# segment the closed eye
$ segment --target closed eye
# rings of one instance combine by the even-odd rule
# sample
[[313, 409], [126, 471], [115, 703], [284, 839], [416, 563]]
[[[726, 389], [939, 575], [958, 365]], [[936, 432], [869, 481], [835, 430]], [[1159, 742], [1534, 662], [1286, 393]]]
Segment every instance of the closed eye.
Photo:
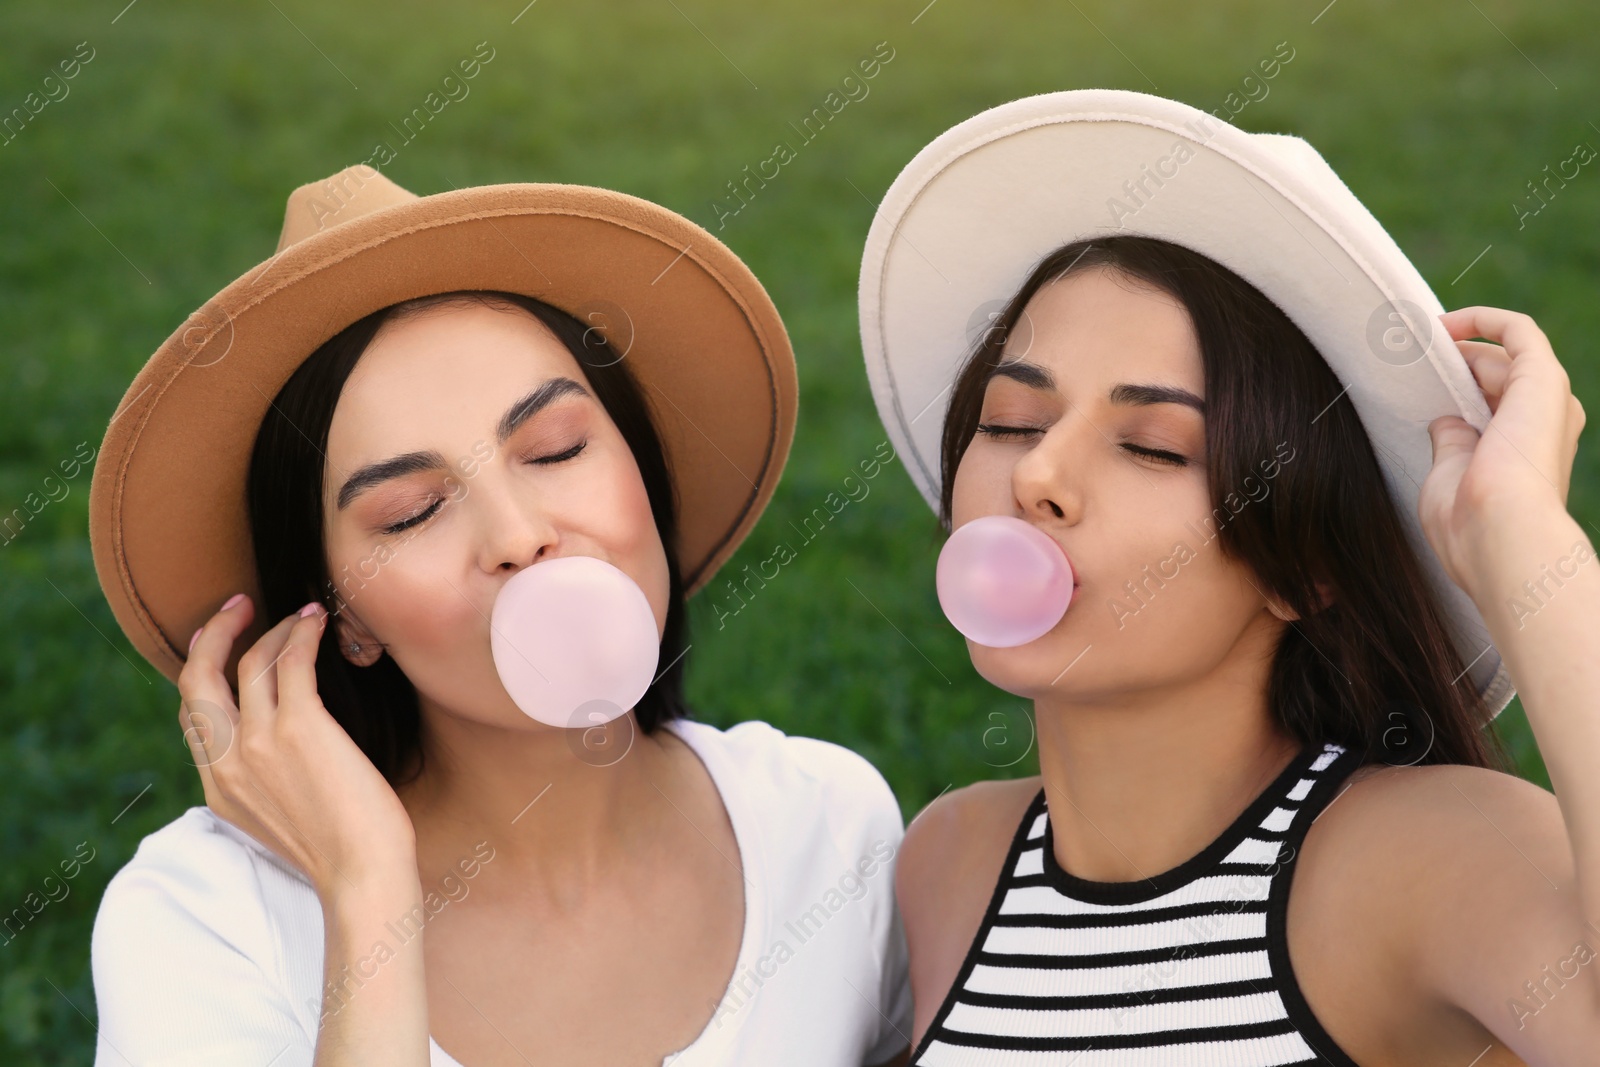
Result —
[[1042, 432], [1039, 428], [1019, 427], [978, 423], [977, 431], [995, 439], [1009, 439]]
[[390, 526], [384, 527], [381, 532], [390, 535], [397, 534], [419, 524], [436, 512], [442, 501], [437, 500], [424, 511], [411, 518]]
[[[381, 533], [388, 535], [394, 535], [403, 532], [424, 522], [436, 512], [444, 501], [436, 499], [427, 509], [401, 522], [382, 528]], [[574, 458], [584, 450], [587, 444], [586, 438], [561, 452], [531, 459], [526, 462], [538, 465], [550, 465]]]
[[1181, 467], [1188, 465], [1188, 460], [1184, 457], [1166, 450], [1152, 449], [1142, 446], [1124, 443], [1122, 447], [1137, 455], [1141, 455], [1153, 461], [1173, 466]]
[[587, 444], [587, 439], [583, 439], [571, 447], [558, 453], [532, 459], [528, 462], [543, 465], [558, 463], [575, 457], [583, 451]]
[[[1009, 440], [1044, 432], [1038, 428], [979, 423], [977, 427], [977, 431], [995, 440]], [[1149, 448], [1125, 442], [1122, 447], [1132, 453], [1162, 464], [1178, 467], [1186, 466], [1189, 462], [1185, 457], [1169, 451]]]

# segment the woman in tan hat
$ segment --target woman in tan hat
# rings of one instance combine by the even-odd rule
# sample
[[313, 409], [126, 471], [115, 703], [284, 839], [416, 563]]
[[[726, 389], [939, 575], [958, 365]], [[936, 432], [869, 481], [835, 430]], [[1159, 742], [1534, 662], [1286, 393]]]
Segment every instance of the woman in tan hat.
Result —
[[[614, 192], [563, 185], [495, 185], [418, 198], [360, 166], [295, 191], [277, 255], [215, 296], [149, 360], [109, 424], [90, 499], [94, 559], [110, 604], [135, 647], [179, 686], [182, 722], [207, 798], [146, 839], [108, 886], [96, 919], [91, 958], [100, 1019], [97, 1063], [317, 1064], [873, 1064], [904, 1061], [911, 1001], [890, 873], [903, 825], [884, 779], [854, 752], [749, 721], [724, 731], [690, 719], [681, 688], [689, 649], [684, 603], [728, 558], [769, 500], [790, 447], [797, 403], [793, 358], [775, 307], [746, 267], [711, 235], [663, 208]], [[635, 706], [600, 726], [564, 730], [532, 720], [507, 693], [491, 657], [490, 621], [497, 594], [515, 574], [575, 555], [610, 563], [643, 591], [660, 635], [659, 672]]]
[[[869, 378], [896, 450], [946, 529], [1010, 529], [1064, 566], [1067, 598], [1013, 636], [963, 622], [974, 667], [999, 688], [1034, 702], [1040, 774], [948, 791], [912, 821], [896, 873], [913, 963], [915, 1065], [1123, 1067], [1592, 1064], [1600, 1044], [1600, 577], [1587, 533], [1564, 508], [1584, 414], [1546, 337], [1529, 317], [1486, 306], [1444, 310], [1401, 251], [1310, 145], [1295, 136], [1246, 133], [1176, 101], [1116, 90], [1077, 90], [1011, 101], [954, 127], [920, 152], [885, 194], [862, 260], [861, 321]], [[1514, 674], [1556, 795], [1502, 771], [1487, 723], [1511, 698]]]

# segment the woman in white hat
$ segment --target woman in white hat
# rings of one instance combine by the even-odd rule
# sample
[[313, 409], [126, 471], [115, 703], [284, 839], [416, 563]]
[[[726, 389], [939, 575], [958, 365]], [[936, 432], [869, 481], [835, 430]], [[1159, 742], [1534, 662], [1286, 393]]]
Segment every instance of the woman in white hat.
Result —
[[[909, 826], [896, 878], [912, 956], [914, 1065], [997, 1065], [1591, 1064], [1600, 1039], [1600, 566], [1565, 502], [1583, 412], [1545, 336], [1528, 317], [1488, 307], [1443, 309], [1403, 254], [1309, 144], [1291, 136], [1245, 133], [1177, 102], [1130, 92], [1085, 89], [1012, 101], [952, 128], [922, 151], [889, 188], [871, 228], [861, 275], [861, 327], [870, 380], [890, 438], [946, 530], [989, 515], [1024, 521], [1059, 545], [1076, 581], [1068, 607], [1041, 637], [1000, 648], [968, 640], [974, 666], [992, 683], [1035, 704], [1040, 776], [974, 784], [939, 797]], [[1486, 723], [1511, 699], [1514, 674], [1557, 795], [1503, 772]]]
[[[684, 604], [735, 550], [771, 496], [791, 443], [798, 395], [792, 353], [776, 308], [742, 262], [711, 235], [667, 209], [618, 193], [569, 185], [493, 185], [418, 198], [363, 166], [294, 192], [277, 255], [215, 296], [149, 360], [110, 422], [91, 491], [91, 538], [102, 587], [129, 640], [180, 689], [180, 717], [207, 799], [148, 837], [106, 888], [91, 945], [101, 1064], [635, 1064], [874, 1064], [903, 1061], [910, 1022], [905, 950], [888, 873], [904, 830], [883, 777], [855, 753], [749, 720], [725, 731], [690, 719], [682, 688], [688, 645]], [[490, 633], [500, 593], [513, 578], [577, 557], [608, 563], [636, 587], [659, 640], [658, 671], [635, 705], [561, 728], [535, 721], [508, 689], [491, 635], [554, 676], [566, 668], [520, 634]], [[606, 659], [609, 632], [572, 655]]]

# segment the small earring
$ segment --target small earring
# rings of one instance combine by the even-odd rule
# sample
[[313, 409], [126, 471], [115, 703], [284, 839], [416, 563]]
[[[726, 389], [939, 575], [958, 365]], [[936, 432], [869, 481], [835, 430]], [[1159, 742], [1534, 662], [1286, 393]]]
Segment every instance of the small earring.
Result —
[[359, 654], [361, 650], [361, 646], [358, 644], [352, 644], [348, 646], [349, 651], [354, 654]]

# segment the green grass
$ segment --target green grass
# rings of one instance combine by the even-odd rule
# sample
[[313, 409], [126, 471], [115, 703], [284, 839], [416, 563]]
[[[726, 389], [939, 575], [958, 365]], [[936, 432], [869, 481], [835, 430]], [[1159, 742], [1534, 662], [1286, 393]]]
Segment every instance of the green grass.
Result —
[[[1096, 85], [1155, 91], [1210, 110], [1285, 39], [1297, 54], [1237, 121], [1248, 129], [1299, 133], [1316, 145], [1413, 258], [1449, 307], [1481, 302], [1533, 312], [1557, 346], [1581, 396], [1596, 397], [1600, 306], [1592, 297], [1600, 222], [1600, 175], [1586, 169], [1521, 231], [1512, 207], [1541, 169], [1600, 139], [1594, 55], [1575, 31], [1593, 20], [1579, 0], [1396, 3], [1371, 0], [1189, 4], [902, 2], [871, 5], [642, 0], [598, 6], [563, 0], [494, 4], [204, 4], [189, 0], [0, 6], [0, 114], [8, 113], [85, 39], [95, 57], [0, 153], [0, 509], [18, 506], [82, 440], [95, 447], [128, 382], [161, 340], [217, 288], [272, 253], [289, 189], [362, 159], [481, 40], [496, 57], [384, 172], [419, 194], [488, 182], [542, 180], [606, 185], [658, 201], [716, 230], [715, 199], [883, 40], [896, 50], [864, 100], [852, 103], [718, 234], [749, 262], [783, 312], [799, 357], [802, 400], [793, 457], [772, 506], [730, 567], [759, 561], [883, 439], [860, 361], [854, 296], [861, 245], [875, 202], [905, 161], [940, 131], [990, 105], [1035, 92]], [[0, 909], [12, 909], [85, 840], [96, 857], [15, 940], [0, 947], [0, 1062], [22, 1064], [84, 1063], [94, 1046], [87, 938], [101, 889], [142, 838], [203, 797], [176, 725], [177, 692], [126, 644], [99, 591], [87, 543], [87, 470], [0, 555]], [[892, 465], [724, 629], [697, 599], [691, 694], [705, 719], [724, 725], [751, 716], [858, 748], [884, 771], [909, 815], [948, 785], [1033, 771], [1024, 707], [979, 680], [932, 592], [938, 529], [901, 469]], [[1591, 450], [1580, 454], [1569, 505], [1581, 519], [1600, 517], [1600, 471]], [[1518, 704], [1500, 720], [1527, 777], [1549, 784]]]

